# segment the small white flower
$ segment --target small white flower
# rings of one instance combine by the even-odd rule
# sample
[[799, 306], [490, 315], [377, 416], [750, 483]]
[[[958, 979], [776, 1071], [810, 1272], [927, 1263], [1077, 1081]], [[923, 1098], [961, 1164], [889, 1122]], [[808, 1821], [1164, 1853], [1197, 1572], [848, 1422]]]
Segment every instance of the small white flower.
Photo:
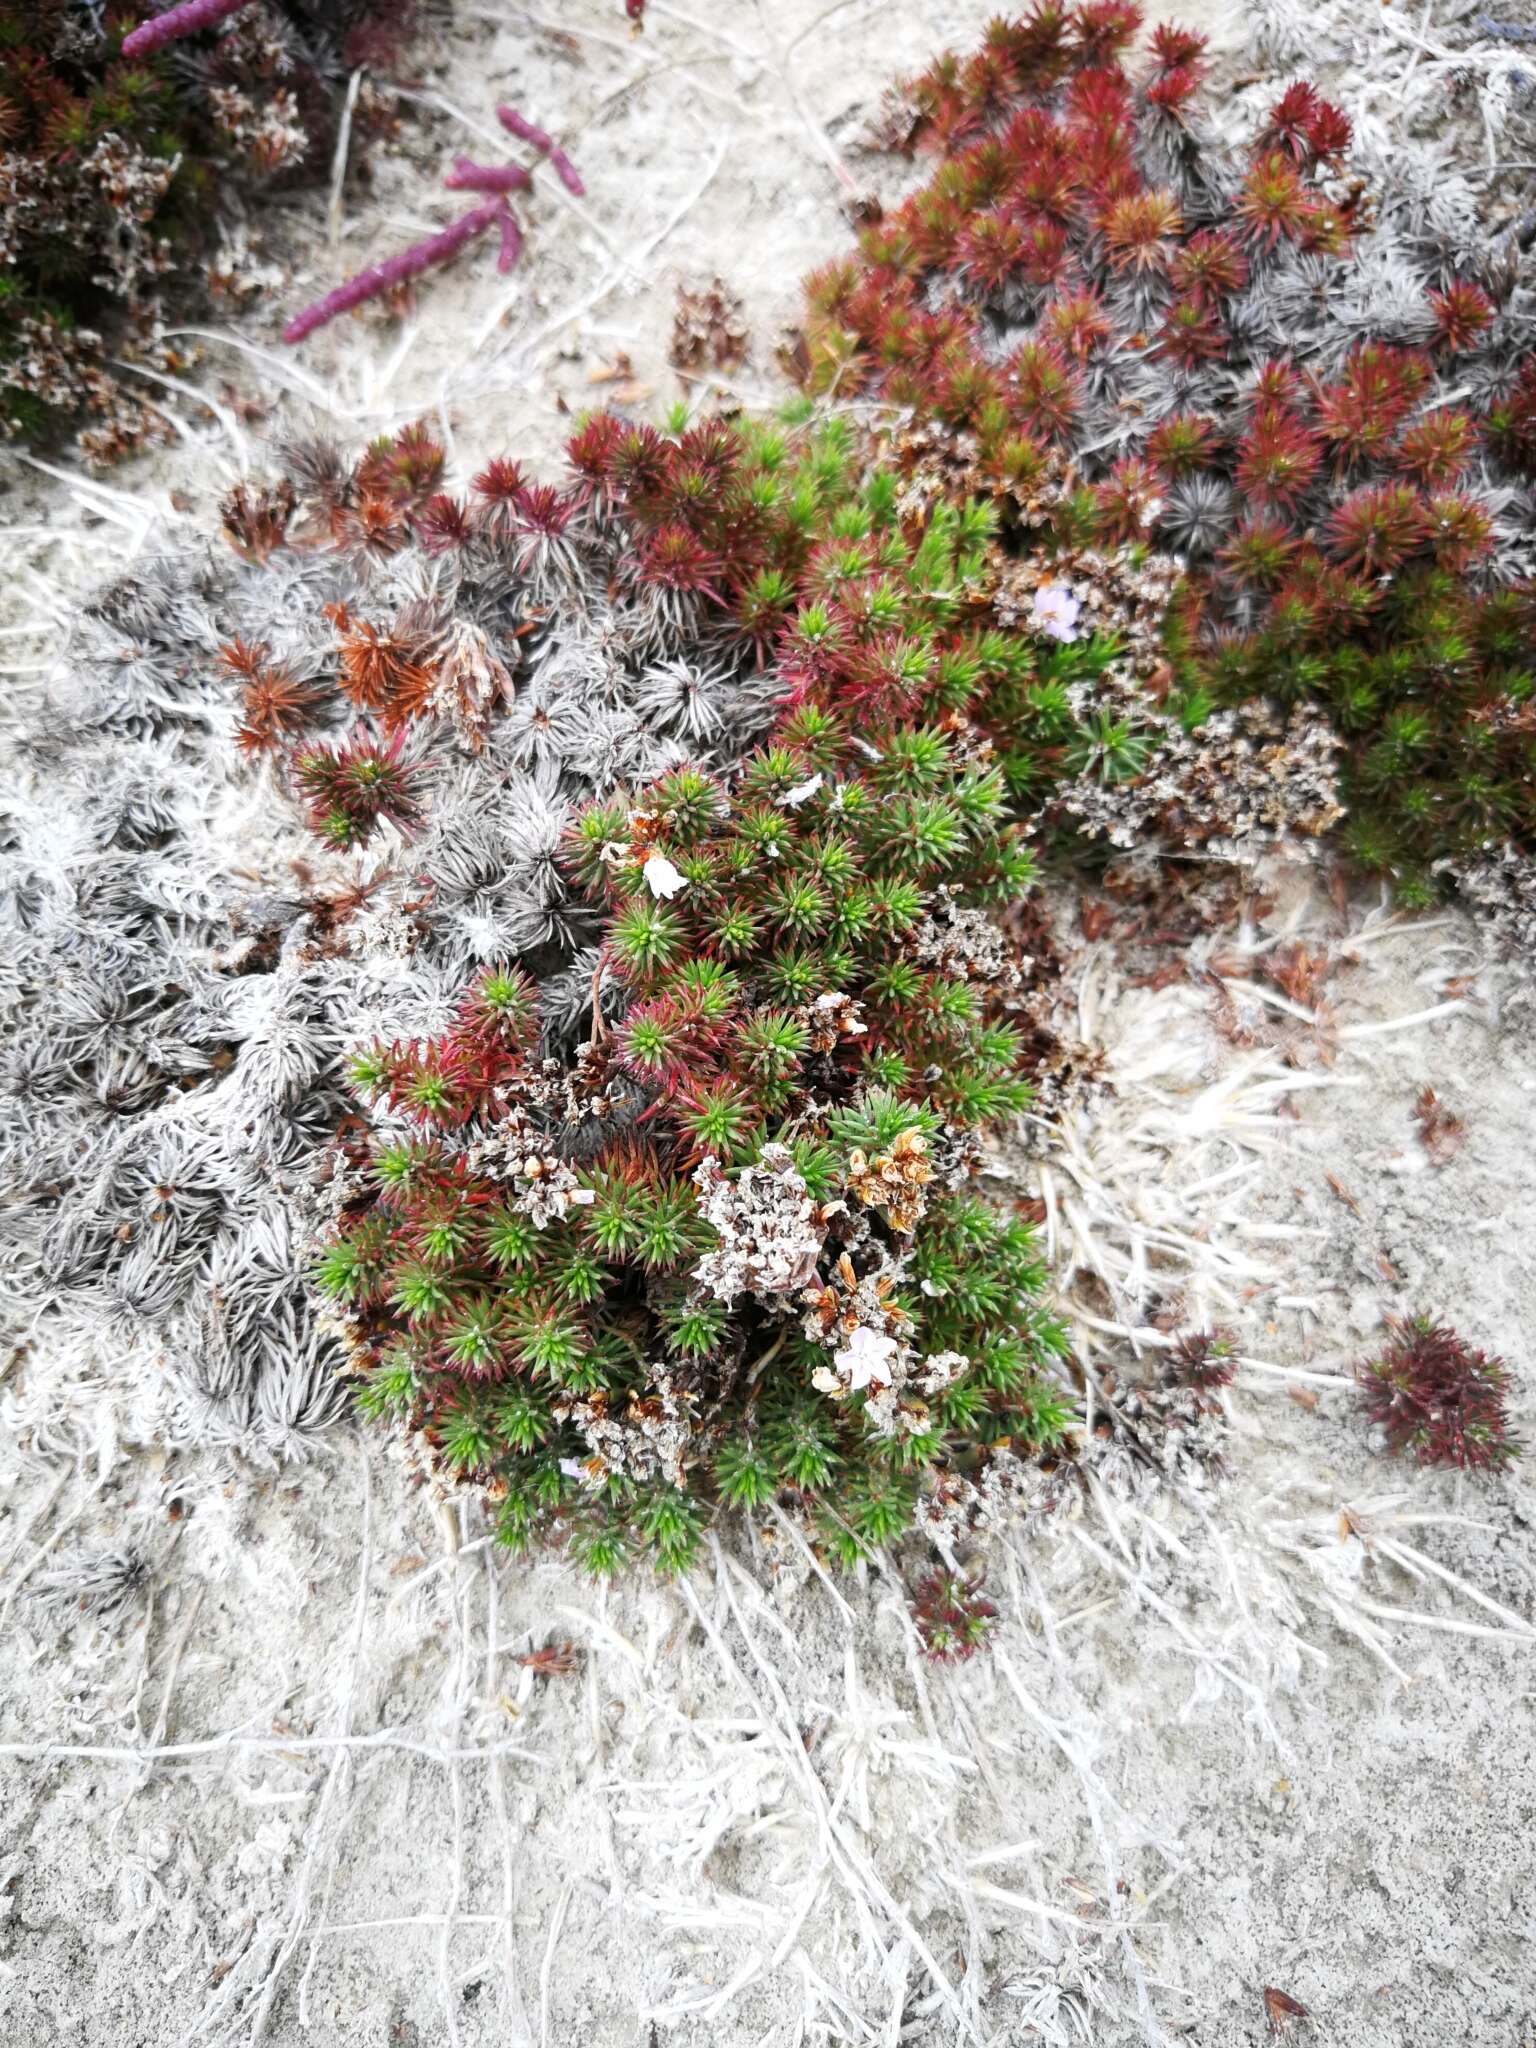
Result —
[[847, 1346], [834, 1353], [834, 1363], [846, 1376], [851, 1390], [859, 1390], [868, 1386], [872, 1380], [889, 1383], [888, 1361], [896, 1354], [898, 1347], [895, 1341], [862, 1325], [854, 1331]]
[[1072, 642], [1078, 639], [1077, 621], [1081, 611], [1081, 602], [1069, 586], [1046, 584], [1035, 591], [1030, 622], [1048, 636], [1063, 642]]
[[642, 871], [644, 879], [654, 897], [669, 901], [687, 886], [686, 878], [670, 859], [662, 853], [653, 852], [644, 863]]
[[818, 770], [809, 779], [785, 792], [779, 800], [780, 804], [785, 808], [794, 809], [803, 804], [816, 794], [824, 782], [824, 774]]
[[868, 1027], [860, 1017], [858, 1004], [841, 991], [830, 991], [822, 994], [815, 999], [813, 1009], [823, 1017], [832, 1019], [840, 1035], [850, 1038], [866, 1034]]

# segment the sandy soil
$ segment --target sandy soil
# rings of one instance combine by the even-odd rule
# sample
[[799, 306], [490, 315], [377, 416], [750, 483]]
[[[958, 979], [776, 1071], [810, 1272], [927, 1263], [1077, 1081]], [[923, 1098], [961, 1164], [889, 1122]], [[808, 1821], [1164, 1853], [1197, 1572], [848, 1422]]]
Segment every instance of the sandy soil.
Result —
[[[121, 557], [122, 530], [205, 531], [216, 498], [237, 473], [261, 466], [261, 438], [313, 426], [351, 442], [429, 415], [471, 466], [505, 448], [530, 465], [557, 464], [575, 411], [605, 402], [657, 417], [676, 401], [774, 406], [789, 392], [777, 346], [799, 312], [800, 279], [848, 242], [847, 199], [899, 191], [914, 171], [867, 148], [886, 87], [946, 47], [970, 47], [996, 8], [991, 0], [925, 0], [923, 5], [705, 0], [691, 10], [651, 0], [642, 37], [629, 35], [618, 0], [582, 0], [553, 14], [449, 0], [446, 31], [425, 48], [421, 76], [398, 88], [402, 133], [346, 180], [334, 217], [323, 192], [286, 201], [238, 224], [252, 270], [280, 281], [235, 323], [177, 330], [197, 356], [197, 389], [224, 402], [212, 423], [189, 390], [156, 390], [173, 428], [171, 445], [90, 485], [69, 471], [49, 476], [0, 452], [5, 562], [42, 566], [50, 589], [88, 583]], [[554, 131], [580, 167], [587, 195], [575, 201], [546, 170], [521, 208], [529, 249], [511, 278], [498, 275], [490, 240], [424, 282], [403, 318], [370, 306], [291, 351], [278, 338], [291, 315], [347, 276], [454, 216], [461, 202], [437, 186], [456, 152], [505, 161], [511, 149], [493, 114], [498, 99], [513, 103]], [[678, 291], [719, 278], [742, 300], [750, 348], [744, 365], [730, 373], [681, 376], [668, 361]], [[1218, 50], [1232, 42], [1223, 9], [1198, 0], [1179, 14], [1210, 29]]]
[[[499, 1561], [470, 1502], [448, 1508], [413, 1488], [389, 1446], [344, 1427], [314, 1466], [275, 1474], [136, 1442], [107, 1359], [14, 1359], [0, 1391], [0, 1765], [0, 2030], [23, 2047], [87, 2037], [109, 2048], [257, 2042], [594, 2048], [1185, 2040], [1220, 2048], [1267, 2041], [1266, 1987], [1309, 2008], [1297, 2037], [1367, 2048], [1502, 2048], [1534, 2037], [1531, 1477], [1473, 1483], [1389, 1464], [1369, 1444], [1347, 1376], [1392, 1309], [1435, 1304], [1516, 1368], [1521, 1433], [1531, 1439], [1536, 1061], [1531, 1006], [1456, 918], [1396, 922], [1357, 904], [1346, 921], [1293, 877], [1243, 941], [1256, 955], [1297, 931], [1336, 958], [1321, 1017], [1293, 1018], [1229, 971], [1234, 1011], [1205, 984], [1129, 988], [1106, 939], [1073, 963], [1085, 1033], [1103, 1046], [1119, 1091], [997, 1182], [1002, 1198], [1049, 1195], [1082, 1342], [1130, 1372], [1154, 1296], [1177, 1289], [1237, 1330], [1247, 1362], [1232, 1396], [1226, 1480], [1144, 1493], [1109, 1472], [1079, 1514], [1019, 1530], [990, 1568], [1004, 1620], [996, 1656], [955, 1673], [920, 1666], [892, 1579], [826, 1585], [783, 1525], [744, 1531], [686, 1586], [595, 1589], [553, 1560]], [[861, 189], [898, 176], [856, 146], [889, 75], [979, 26], [993, 5], [653, 5], [639, 44], [606, 0], [580, 0], [553, 29], [519, 10], [461, 7], [402, 148], [346, 199], [336, 247], [313, 200], [263, 231], [294, 281], [202, 359], [225, 420], [170, 392], [184, 438], [103, 486], [16, 470], [4, 508], [14, 688], [49, 654], [72, 591], [129, 551], [194, 527], [259, 434], [316, 414], [349, 439], [433, 410], [465, 451], [554, 457], [570, 410], [618, 392], [652, 411], [681, 394], [665, 356], [677, 284], [719, 274], [744, 298], [754, 349], [730, 390], [754, 404], [783, 391], [773, 353], [802, 272], [845, 240], [836, 159]], [[426, 170], [478, 139], [500, 95], [561, 130], [588, 180], [583, 207], [540, 193], [525, 266], [508, 282], [485, 254], [432, 281], [403, 324], [365, 318], [280, 358], [274, 338], [292, 308], [428, 220]], [[148, 1569], [119, 1615], [100, 1623], [39, 1596], [69, 1559], [131, 1546]], [[1410, 1114], [1426, 1083], [1466, 1125], [1460, 1151], [1432, 1167]], [[544, 1679], [517, 1658], [568, 1641], [573, 1669]]]
[[[1528, 1010], [1500, 1007], [1487, 977], [1446, 1010], [1445, 978], [1470, 971], [1465, 929], [1408, 923], [1340, 938], [1321, 1030], [1280, 1016], [1281, 1054], [1327, 1053], [1288, 1099], [1273, 1050], [1228, 1042], [1210, 994], [1114, 995], [1100, 1008], [1120, 1094], [1077, 1134], [1089, 1161], [1121, 1155], [1161, 1119], [1171, 1133], [1156, 1191], [1267, 1273], [1245, 1280], [1226, 1483], [1147, 1496], [1109, 1483], [1074, 1517], [1021, 1530], [991, 1565], [1005, 1619], [994, 1658], [954, 1673], [915, 1664], [896, 1587], [881, 1575], [829, 1589], [780, 1524], [751, 1531], [685, 1586], [594, 1589], [554, 1561], [499, 1562], [471, 1504], [448, 1510], [411, 1489], [389, 1448], [347, 1430], [309, 1471], [265, 1476], [195, 1458], [44, 1461], [28, 1427], [6, 1434], [16, 1519], [37, 1516], [45, 1471], [61, 1489], [14, 1547], [24, 1566], [130, 1542], [149, 1562], [146, 1591], [102, 1627], [14, 1591], [6, 1734], [53, 1750], [11, 1773], [0, 1884], [7, 1898], [0, 2003], [15, 2040], [355, 2042], [711, 2042], [1031, 2040], [1262, 2042], [1266, 1986], [1309, 2007], [1320, 2037], [1364, 2048], [1517, 2042], [1530, 2015], [1532, 1484], [1526, 1475], [1480, 1484], [1402, 1469], [1373, 1454], [1344, 1374], [1393, 1306], [1442, 1302], [1469, 1335], [1523, 1361], [1531, 1295], [1530, 1097], [1536, 1078]], [[1467, 1123], [1462, 1151], [1429, 1167], [1409, 1112], [1426, 1079]], [[1231, 1155], [1255, 1171], [1239, 1202], [1194, 1194]], [[575, 1646], [570, 1674], [536, 1678], [517, 1658], [550, 1641]]]

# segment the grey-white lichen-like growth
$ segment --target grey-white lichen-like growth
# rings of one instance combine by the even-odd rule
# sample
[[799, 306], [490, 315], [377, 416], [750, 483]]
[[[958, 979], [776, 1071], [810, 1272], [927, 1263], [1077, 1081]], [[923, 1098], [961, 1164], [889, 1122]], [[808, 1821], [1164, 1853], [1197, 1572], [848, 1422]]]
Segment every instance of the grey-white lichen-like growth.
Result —
[[1239, 17], [1247, 51], [1261, 69], [1266, 89], [1300, 75], [1321, 81], [1352, 117], [1358, 135], [1377, 158], [1394, 151], [1397, 182], [1411, 190], [1437, 226], [1452, 233], [1476, 228], [1489, 165], [1518, 170], [1536, 130], [1536, 108], [1529, 90], [1528, 28], [1483, 0], [1446, 0], [1424, 16], [1401, 17], [1395, 9], [1363, 9], [1352, 0], [1252, 0]]
[[1450, 873], [1460, 894], [1479, 911], [1493, 949], [1504, 957], [1529, 964], [1536, 959], [1536, 858], [1507, 843], [1489, 845], [1472, 857], [1437, 864], [1438, 870]]
[[1148, 1498], [1169, 1481], [1188, 1493], [1206, 1492], [1222, 1475], [1230, 1431], [1223, 1409], [1186, 1388], [1157, 1384], [1144, 1384], [1118, 1389], [1109, 1419], [1100, 1430], [1083, 1438], [1082, 1463], [1116, 1496], [1132, 1500]]
[[1153, 850], [1170, 843], [1208, 858], [1250, 864], [1266, 852], [1298, 850], [1317, 840], [1343, 817], [1336, 779], [1341, 740], [1324, 715], [1308, 704], [1283, 710], [1263, 699], [1210, 714], [1195, 732], [1186, 731], [1175, 718], [1142, 715], [1145, 729], [1158, 735], [1148, 769], [1121, 783], [1087, 771], [1062, 787], [1055, 797], [1056, 807], [1088, 837], [1149, 859]]
[[723, 1172], [717, 1158], [709, 1155], [695, 1171], [701, 1214], [718, 1236], [718, 1244], [699, 1261], [694, 1277], [712, 1298], [730, 1305], [746, 1294], [777, 1310], [812, 1282], [824, 1249], [832, 1210], [841, 1212], [845, 1204], [823, 1205], [812, 1198], [787, 1145], [765, 1145], [761, 1161], [732, 1176]]
[[1265, 699], [1208, 714], [1193, 731], [1157, 698], [1159, 674], [1167, 676], [1160, 631], [1179, 578], [1178, 566], [1169, 557], [1122, 548], [1111, 553], [1084, 549], [1022, 560], [1007, 573], [995, 598], [999, 619], [1027, 631], [1035, 623], [1039, 592], [1069, 592], [1077, 633], [1093, 631], [1114, 643], [1116, 652], [1102, 668], [1069, 687], [1068, 696], [1080, 735], [1067, 776], [1052, 794], [1041, 823], [1068, 820], [1081, 834], [1151, 862], [1168, 851], [1248, 864], [1273, 851], [1305, 852], [1343, 817], [1337, 778], [1342, 741], [1321, 709], [1309, 703], [1283, 710]]
[[[576, 809], [619, 783], [639, 785], [685, 758], [719, 765], [749, 746], [770, 719], [774, 691], [741, 642], [683, 603], [662, 609], [622, 573], [623, 533], [598, 510], [587, 510], [546, 548], [488, 528], [468, 547], [435, 555], [419, 544], [276, 546], [246, 561], [205, 547], [146, 562], [89, 603], [48, 686], [6, 718], [13, 767], [0, 801], [0, 901], [11, 937], [1, 969], [0, 1284], [17, 1330], [47, 1319], [66, 1341], [163, 1390], [162, 1431], [278, 1457], [302, 1453], [342, 1406], [339, 1354], [305, 1299], [308, 1235], [328, 1202], [326, 1154], [354, 1106], [340, 1082], [346, 1053], [361, 1040], [431, 1033], [475, 967], [521, 957], [539, 976], [549, 1049], [566, 1048], [591, 1011], [597, 927], [558, 867], [560, 837]], [[287, 766], [287, 747], [241, 755], [241, 683], [220, 648], [259, 645], [308, 695], [320, 737], [339, 741], [366, 717], [342, 693], [336, 611], [403, 630], [431, 653], [443, 701], [429, 701], [408, 738], [426, 805], [414, 838], [383, 827], [359, 852], [337, 853], [310, 835]], [[329, 451], [304, 449], [292, 464], [299, 502], [339, 469]]]

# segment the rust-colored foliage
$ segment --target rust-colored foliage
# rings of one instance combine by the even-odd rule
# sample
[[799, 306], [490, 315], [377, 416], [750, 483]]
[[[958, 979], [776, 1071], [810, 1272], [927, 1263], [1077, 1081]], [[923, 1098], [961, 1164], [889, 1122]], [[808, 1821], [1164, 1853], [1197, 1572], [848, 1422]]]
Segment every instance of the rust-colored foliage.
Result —
[[539, 1647], [518, 1656], [516, 1660], [520, 1667], [532, 1671], [538, 1676], [545, 1679], [569, 1675], [577, 1669], [580, 1656], [575, 1644], [568, 1641], [556, 1641]]
[[1227, 1332], [1214, 1328], [1203, 1331], [1182, 1333], [1176, 1340], [1167, 1360], [1167, 1375], [1172, 1382], [1201, 1394], [1210, 1394], [1231, 1384], [1237, 1371], [1236, 1344]]
[[1523, 1446], [1510, 1435], [1506, 1403], [1512, 1380], [1504, 1362], [1466, 1344], [1451, 1327], [1422, 1312], [1390, 1323], [1390, 1337], [1380, 1355], [1359, 1367], [1360, 1393], [1370, 1418], [1383, 1429], [1393, 1454], [1412, 1453], [1419, 1461], [1473, 1469], [1496, 1469], [1516, 1458]]
[[339, 688], [356, 707], [378, 713], [387, 729], [409, 722], [426, 708], [435, 680], [435, 666], [415, 639], [395, 629], [382, 628], [351, 616], [343, 605], [327, 607], [327, 615], [336, 627], [340, 662]]
[[1426, 1153], [1433, 1165], [1442, 1167], [1458, 1154], [1465, 1140], [1465, 1126], [1442, 1102], [1432, 1087], [1427, 1085], [1420, 1091], [1413, 1112]]
[[920, 1584], [912, 1605], [913, 1617], [925, 1654], [936, 1662], [963, 1662], [985, 1647], [996, 1624], [997, 1608], [982, 1596], [983, 1574], [942, 1570], [929, 1573]]
[[[1188, 563], [1173, 657], [1176, 706], [1315, 699], [1349, 742], [1343, 773], [1351, 850], [1369, 866], [1395, 872], [1408, 901], [1429, 897], [1435, 861], [1471, 862], [1507, 838], [1524, 851], [1536, 843], [1536, 745], [1520, 714], [1535, 694], [1536, 597], [1498, 516], [1536, 469], [1536, 373], [1509, 290], [1436, 266], [1421, 273], [1424, 346], [1403, 346], [1401, 309], [1390, 309], [1391, 339], [1337, 320], [1326, 308], [1376, 218], [1334, 175], [1351, 148], [1349, 120], [1304, 81], [1280, 95], [1243, 162], [1215, 161], [1194, 120], [1205, 46], [1198, 33], [1163, 24], [1145, 60], [1129, 56], [1140, 9], [1044, 1], [995, 23], [973, 57], [944, 57], [910, 87], [913, 140], [939, 159], [930, 181], [862, 232], [856, 256], [827, 264], [809, 280], [802, 360], [812, 390], [868, 393], [917, 410], [965, 439], [971, 489], [991, 494], [1005, 531], [1032, 549], [1160, 545]], [[1424, 261], [1399, 241], [1395, 261]]]
[[220, 648], [219, 661], [224, 671], [242, 682], [242, 722], [236, 733], [236, 743], [242, 752], [252, 754], [275, 751], [286, 740], [305, 729], [324, 700], [325, 691], [315, 683], [296, 677], [289, 669], [273, 661], [266, 643], [252, 645], [237, 638]]

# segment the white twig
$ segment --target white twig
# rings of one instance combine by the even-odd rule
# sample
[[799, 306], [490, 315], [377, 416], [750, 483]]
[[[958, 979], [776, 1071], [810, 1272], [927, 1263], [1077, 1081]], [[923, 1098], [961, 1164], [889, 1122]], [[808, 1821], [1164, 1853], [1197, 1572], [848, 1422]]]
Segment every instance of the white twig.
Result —
[[567, 1880], [551, 1917], [539, 1974], [540, 1996], [540, 2015], [539, 2038], [540, 2048], [548, 2048], [549, 2038], [551, 1980], [559, 1939], [575, 1886], [573, 1880]]
[[339, 119], [330, 175], [330, 185], [327, 207], [327, 229], [329, 245], [334, 254], [339, 245], [342, 226], [343, 194], [354, 114], [364, 73], [361, 66], [351, 72]]

